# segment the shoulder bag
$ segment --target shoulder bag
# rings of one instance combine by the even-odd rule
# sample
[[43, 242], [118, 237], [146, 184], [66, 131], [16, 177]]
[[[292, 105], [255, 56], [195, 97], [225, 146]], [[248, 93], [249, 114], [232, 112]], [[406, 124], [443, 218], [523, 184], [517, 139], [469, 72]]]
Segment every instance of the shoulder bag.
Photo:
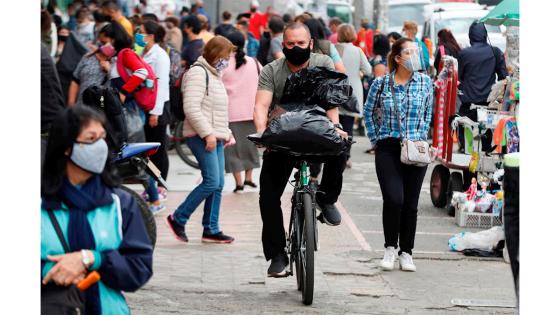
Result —
[[[412, 165], [422, 167], [426, 166], [433, 162], [435, 158], [435, 152], [433, 148], [431, 148], [428, 142], [423, 140], [410, 140], [405, 137], [401, 136], [401, 148], [400, 161], [404, 164]], [[389, 83], [397, 116], [398, 125], [399, 133], [401, 133], [401, 124], [400, 113], [398, 109], [398, 105], [393, 85], [394, 83], [390, 75], [389, 79]]]
[[[73, 285], [66, 287], [57, 285], [50, 281], [47, 285], [41, 285], [41, 314], [85, 314], [85, 293], [79, 290], [77, 286]], [[70, 249], [64, 238], [62, 231], [54, 214], [51, 208], [47, 210], [51, 222], [64, 249], [65, 253], [69, 253]]]

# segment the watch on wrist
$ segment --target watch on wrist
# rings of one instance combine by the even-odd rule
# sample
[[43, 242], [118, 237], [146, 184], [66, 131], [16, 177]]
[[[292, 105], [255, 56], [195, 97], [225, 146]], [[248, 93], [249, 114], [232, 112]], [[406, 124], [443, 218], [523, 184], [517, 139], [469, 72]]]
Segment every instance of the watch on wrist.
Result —
[[89, 268], [91, 264], [91, 261], [89, 256], [88, 255], [87, 251], [84, 249], [82, 249], [81, 252], [82, 258], [82, 262], [86, 268]]
[[333, 125], [335, 126], [335, 127], [339, 129], [343, 130], [343, 126], [339, 123], [337, 123]]

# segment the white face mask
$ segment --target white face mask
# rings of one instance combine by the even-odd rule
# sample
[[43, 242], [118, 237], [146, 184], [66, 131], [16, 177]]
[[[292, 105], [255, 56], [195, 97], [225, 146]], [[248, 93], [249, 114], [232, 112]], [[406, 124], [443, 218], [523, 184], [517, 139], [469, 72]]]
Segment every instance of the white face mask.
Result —
[[[419, 52], [417, 47], [414, 47], [410, 48], [403, 49], [403, 50], [400, 57], [404, 62], [403, 66], [408, 70], [411, 72], [418, 71], [422, 69], [422, 67]], [[403, 54], [408, 54], [408, 59], [402, 58]]]
[[217, 61], [214, 67], [219, 72], [221, 72], [226, 69], [229, 65], [229, 60], [227, 59], [222, 58]]

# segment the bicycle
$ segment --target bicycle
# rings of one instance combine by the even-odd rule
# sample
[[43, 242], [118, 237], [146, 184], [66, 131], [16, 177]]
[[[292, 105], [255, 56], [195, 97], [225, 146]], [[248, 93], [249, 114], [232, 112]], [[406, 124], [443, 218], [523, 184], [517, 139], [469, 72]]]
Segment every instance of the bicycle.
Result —
[[181, 159], [188, 165], [196, 169], [199, 169], [199, 165], [195, 157], [186, 143], [186, 139], [183, 135], [183, 121], [178, 121], [173, 118], [169, 126], [171, 134], [168, 134], [169, 142], [169, 146], [174, 148]]
[[293, 275], [294, 271], [293, 267], [294, 263], [297, 282], [297, 287], [302, 293], [302, 298], [303, 304], [308, 305], [312, 304], [313, 300], [314, 284], [314, 253], [318, 248], [318, 238], [316, 209], [315, 192], [308, 183], [310, 183], [309, 166], [307, 160], [303, 159], [297, 162], [298, 166], [298, 170], [294, 176], [294, 191], [291, 199], [292, 203], [286, 250], [289, 258], [289, 268], [288, 275]]

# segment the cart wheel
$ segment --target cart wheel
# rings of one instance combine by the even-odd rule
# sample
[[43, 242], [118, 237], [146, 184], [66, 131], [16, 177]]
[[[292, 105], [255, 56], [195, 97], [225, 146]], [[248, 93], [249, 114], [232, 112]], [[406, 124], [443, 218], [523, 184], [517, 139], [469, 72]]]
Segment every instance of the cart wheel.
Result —
[[457, 172], [453, 172], [450, 176], [447, 189], [447, 203], [448, 215], [451, 216], [455, 216], [455, 208], [451, 205], [451, 201], [453, 194], [453, 192], [458, 191], [463, 191], [463, 183], [462, 174]]
[[433, 170], [430, 181], [430, 193], [432, 202], [434, 206], [440, 208], [444, 208], [446, 204], [447, 200], [447, 190], [450, 173], [448, 169], [444, 166], [438, 163]]

